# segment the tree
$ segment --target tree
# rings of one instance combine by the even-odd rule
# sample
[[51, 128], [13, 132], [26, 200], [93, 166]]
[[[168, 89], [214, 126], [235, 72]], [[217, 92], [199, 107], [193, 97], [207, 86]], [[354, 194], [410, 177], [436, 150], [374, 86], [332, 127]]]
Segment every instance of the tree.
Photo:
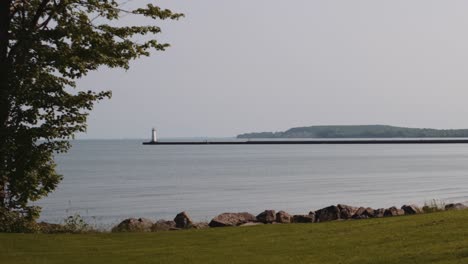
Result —
[[[129, 1], [121, 2], [111, 0], [0, 0], [0, 210], [29, 212], [28, 202], [37, 200], [54, 190], [62, 177], [55, 171], [54, 154], [67, 151], [75, 133], [85, 131], [86, 127], [86, 119], [95, 102], [111, 96], [111, 91], [92, 91], [80, 92], [75, 90], [75, 81], [102, 66], [128, 69], [130, 61], [142, 56], [149, 56], [151, 50], [164, 50], [170, 45], [158, 42], [153, 36], [162, 30], [152, 23], [161, 20], [176, 20], [184, 15], [149, 4], [131, 9], [127, 8]], [[147, 18], [149, 23], [142, 25], [118, 26], [116, 22], [124, 16], [141, 16]], [[139, 42], [134, 39], [145, 35], [145, 41]]]

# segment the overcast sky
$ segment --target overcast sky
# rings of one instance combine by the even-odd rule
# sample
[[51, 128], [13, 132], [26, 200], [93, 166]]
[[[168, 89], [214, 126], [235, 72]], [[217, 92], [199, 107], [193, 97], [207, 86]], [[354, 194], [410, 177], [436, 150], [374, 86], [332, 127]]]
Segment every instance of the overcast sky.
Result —
[[[462, 0], [319, 0], [284, 1], [270, 0], [182, 0], [172, 1], [156, 1], [161, 6], [185, 13], [186, 17], [180, 21], [160, 24], [163, 30], [160, 39], [171, 43], [172, 47], [166, 51], [134, 62], [130, 71], [100, 69], [79, 82], [81, 89], [112, 89], [114, 98], [98, 104], [90, 116], [88, 133], [78, 138], [148, 138], [152, 127], [157, 127], [160, 137], [226, 137], [245, 132], [262, 131], [278, 131], [297, 126], [341, 124], [385, 124], [414, 127], [449, 128], [468, 128], [468, 1]], [[133, 18], [126, 17], [127, 22]]]

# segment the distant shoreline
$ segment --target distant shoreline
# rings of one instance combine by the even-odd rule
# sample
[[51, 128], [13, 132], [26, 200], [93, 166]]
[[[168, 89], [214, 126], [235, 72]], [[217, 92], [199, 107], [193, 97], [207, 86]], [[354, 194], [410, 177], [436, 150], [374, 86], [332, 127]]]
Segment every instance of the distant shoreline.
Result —
[[333, 126], [318, 126], [300, 127], [292, 128], [288, 130], [280, 132], [257, 132], [241, 134], [236, 137], [240, 139], [247, 139], [264, 138], [268, 139], [305, 138], [337, 139], [342, 138], [355, 139], [362, 138], [446, 138], [468, 138], [468, 129], [442, 129], [420, 128], [414, 128], [400, 127], [385, 125], [337, 125]]

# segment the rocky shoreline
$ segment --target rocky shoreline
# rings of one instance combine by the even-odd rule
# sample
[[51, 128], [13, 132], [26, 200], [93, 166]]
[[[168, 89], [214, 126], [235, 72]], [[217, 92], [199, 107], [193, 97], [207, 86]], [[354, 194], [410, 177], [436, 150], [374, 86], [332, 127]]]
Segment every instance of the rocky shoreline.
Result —
[[130, 218], [123, 221], [111, 229], [112, 232], [155, 232], [176, 230], [242, 226], [247, 226], [267, 224], [317, 223], [342, 220], [353, 220], [411, 215], [444, 210], [458, 210], [467, 209], [468, 207], [460, 203], [452, 203], [440, 208], [429, 206], [420, 207], [416, 205], [404, 205], [400, 208], [395, 207], [374, 209], [369, 207], [358, 207], [341, 204], [329, 206], [315, 211], [311, 211], [307, 214], [301, 215], [291, 215], [284, 211], [266, 210], [256, 216], [247, 212], [233, 213], [223, 213], [213, 218], [209, 223], [203, 222], [198, 223], [193, 221], [187, 212], [182, 212], [176, 215], [173, 220], [159, 220], [155, 222], [146, 218]]

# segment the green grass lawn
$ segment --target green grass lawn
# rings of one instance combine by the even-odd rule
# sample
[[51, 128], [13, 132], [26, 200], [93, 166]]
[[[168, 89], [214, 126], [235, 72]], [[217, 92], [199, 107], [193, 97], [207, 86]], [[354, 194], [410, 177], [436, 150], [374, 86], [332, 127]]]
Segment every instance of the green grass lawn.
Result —
[[0, 264], [13, 263], [147, 263], [361, 263], [468, 263], [468, 210], [410, 216], [352, 221], [344, 221], [315, 224], [266, 225], [262, 226], [165, 232], [156, 233], [86, 234], [79, 235], [65, 234], [50, 235], [40, 234], [0, 234]]

